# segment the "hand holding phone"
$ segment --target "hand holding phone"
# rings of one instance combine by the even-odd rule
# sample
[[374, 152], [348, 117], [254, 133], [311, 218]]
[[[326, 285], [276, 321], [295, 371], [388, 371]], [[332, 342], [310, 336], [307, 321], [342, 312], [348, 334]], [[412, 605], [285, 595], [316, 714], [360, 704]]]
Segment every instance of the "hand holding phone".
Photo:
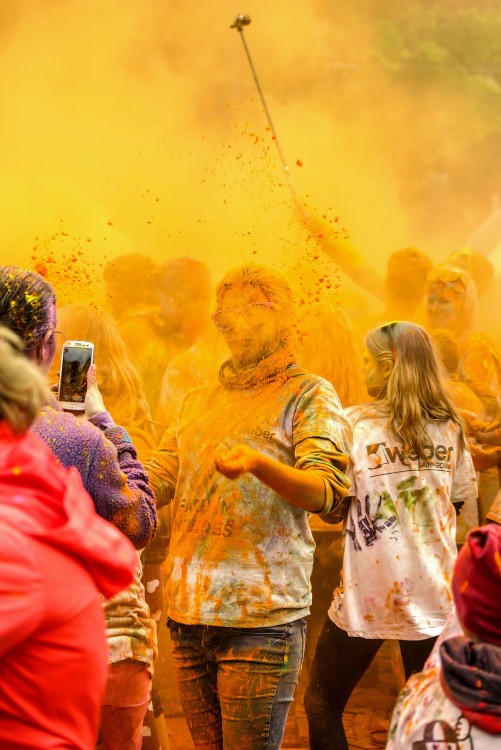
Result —
[[83, 411], [87, 387], [87, 373], [93, 361], [94, 346], [91, 342], [83, 341], [66, 341], [63, 345], [59, 378], [58, 399], [63, 409], [74, 411]]
[[85, 398], [85, 416], [88, 420], [99, 413], [106, 411], [105, 405], [97, 384], [96, 365], [92, 364], [89, 369], [87, 377], [87, 390]]

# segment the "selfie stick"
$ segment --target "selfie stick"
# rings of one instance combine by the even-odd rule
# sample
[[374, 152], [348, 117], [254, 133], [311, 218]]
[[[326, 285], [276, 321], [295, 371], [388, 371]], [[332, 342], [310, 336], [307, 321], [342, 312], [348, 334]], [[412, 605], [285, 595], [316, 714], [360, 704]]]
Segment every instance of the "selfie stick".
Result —
[[242, 14], [238, 14], [230, 28], [234, 28], [239, 32], [244, 48], [252, 73], [265, 113], [278, 153], [284, 172], [288, 185], [296, 202], [297, 198], [296, 192], [292, 184], [288, 166], [279, 143], [277, 134], [268, 108], [259, 82], [255, 68], [253, 64], [243, 31], [243, 26], [247, 26], [251, 23], [251, 19], [248, 15]]

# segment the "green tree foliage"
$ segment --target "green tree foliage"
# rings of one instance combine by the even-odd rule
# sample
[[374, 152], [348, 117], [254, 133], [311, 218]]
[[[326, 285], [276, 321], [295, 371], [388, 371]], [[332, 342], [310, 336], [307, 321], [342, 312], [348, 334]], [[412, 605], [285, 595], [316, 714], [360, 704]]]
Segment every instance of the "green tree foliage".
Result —
[[[391, 129], [400, 126], [408, 133], [410, 121], [420, 148], [412, 152], [415, 198], [419, 201], [419, 191], [433, 185], [434, 174], [436, 189], [441, 177], [443, 190], [451, 195], [447, 205], [464, 229], [482, 218], [489, 209], [489, 201], [501, 192], [498, 168], [501, 151], [501, 5], [497, 2], [454, 0], [410, 0], [395, 2], [369, 3], [376, 32], [372, 57], [374, 64], [384, 70], [389, 81], [410, 99], [401, 118], [394, 116]], [[415, 118], [410, 117], [411, 107], [415, 107]]]

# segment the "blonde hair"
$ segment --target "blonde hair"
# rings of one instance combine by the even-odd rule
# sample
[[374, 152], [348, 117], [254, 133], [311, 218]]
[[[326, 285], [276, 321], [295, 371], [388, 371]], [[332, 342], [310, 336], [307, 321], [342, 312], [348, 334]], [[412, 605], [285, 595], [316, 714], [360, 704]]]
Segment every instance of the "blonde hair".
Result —
[[298, 361], [307, 371], [320, 376], [331, 382], [335, 388], [343, 407], [359, 404], [367, 400], [367, 393], [364, 385], [361, 356], [356, 343], [355, 336], [346, 312], [341, 308], [328, 305], [319, 305], [308, 309], [300, 323]]
[[94, 344], [94, 360], [97, 366], [97, 382], [103, 398], [115, 421], [129, 430], [136, 429], [153, 439], [155, 434], [150, 412], [143, 385], [130, 357], [113, 317], [101, 309], [88, 306], [70, 305], [59, 310], [59, 325], [67, 340], [88, 340]]
[[49, 391], [44, 376], [23, 354], [23, 345], [19, 337], [10, 330], [0, 326], [0, 418], [8, 423], [14, 433], [21, 434], [27, 431], [36, 417], [43, 403], [49, 400]]
[[462, 449], [466, 448], [463, 423], [445, 390], [443, 369], [433, 347], [430, 337], [422, 327], [406, 321], [399, 321], [386, 324], [369, 332], [366, 338], [366, 345], [369, 352], [377, 361], [393, 361], [394, 365], [385, 390], [374, 403], [377, 413], [388, 418], [391, 433], [402, 444], [407, 455], [416, 454], [424, 460], [427, 456], [426, 447], [432, 442], [426, 431], [426, 423], [435, 421], [440, 422], [452, 421], [458, 426], [460, 433], [460, 445]]

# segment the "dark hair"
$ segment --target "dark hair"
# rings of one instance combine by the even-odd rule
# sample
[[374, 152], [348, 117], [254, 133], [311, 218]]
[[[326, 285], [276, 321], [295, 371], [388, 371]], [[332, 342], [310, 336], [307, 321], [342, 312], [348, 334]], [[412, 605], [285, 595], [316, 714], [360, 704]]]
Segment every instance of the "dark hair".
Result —
[[50, 284], [38, 273], [14, 266], [1, 266], [0, 271], [0, 324], [16, 333], [23, 342], [25, 353], [29, 357], [38, 349], [51, 326], [50, 313], [51, 304], [55, 304], [56, 298], [54, 290]]

